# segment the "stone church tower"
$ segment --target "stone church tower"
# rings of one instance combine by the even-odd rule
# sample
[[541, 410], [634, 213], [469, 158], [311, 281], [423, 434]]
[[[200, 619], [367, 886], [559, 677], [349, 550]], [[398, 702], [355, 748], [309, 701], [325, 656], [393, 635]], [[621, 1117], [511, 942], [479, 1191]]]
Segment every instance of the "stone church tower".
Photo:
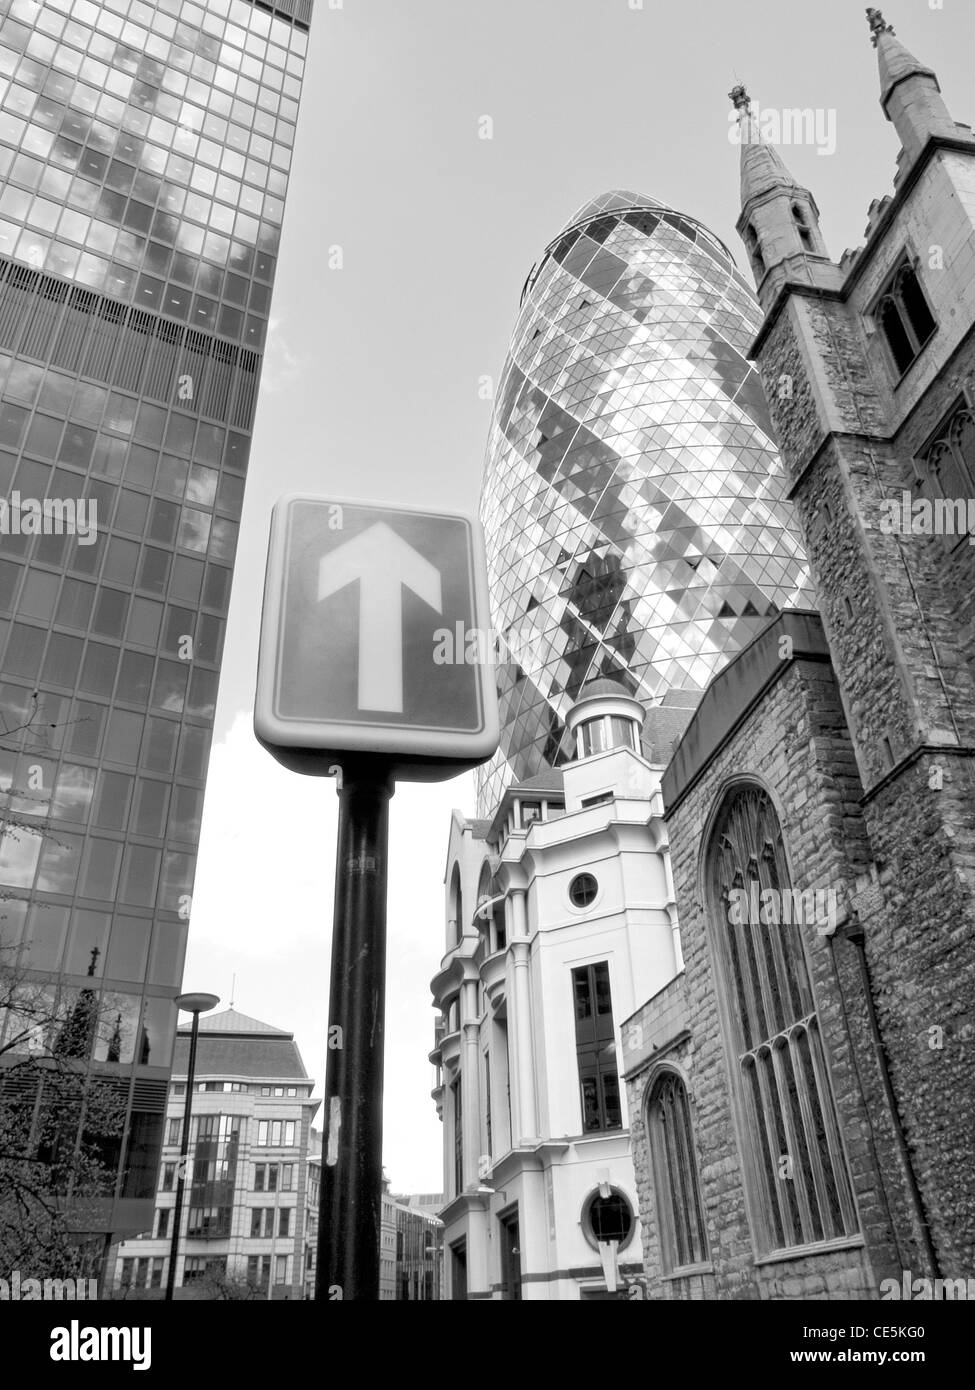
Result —
[[[913, 534], [889, 524], [891, 499], [965, 501], [975, 496], [975, 138], [950, 118], [935, 73], [907, 52], [877, 9], [867, 12], [879, 61], [882, 110], [902, 141], [893, 195], [872, 206], [865, 247], [834, 265], [827, 256], [812, 194], [799, 187], [775, 153], [743, 132], [741, 232], [748, 248], [766, 318], [753, 350], [761, 370], [821, 604], [821, 613], [863, 788], [862, 811], [878, 879], [855, 903], [899, 1109], [939, 1264], [958, 1274], [972, 1268], [975, 1222], [971, 1169], [975, 1112], [975, 551], [967, 534]], [[751, 125], [746, 94], [732, 94], [745, 125]]]
[[741, 127], [741, 233], [765, 316], [751, 352], [760, 369], [819, 599], [819, 613], [785, 611], [711, 683], [662, 780], [685, 970], [622, 1026], [648, 1295], [653, 1298], [917, 1297], [917, 1280], [966, 1280], [975, 1266], [975, 485], [975, 136], [949, 115], [935, 73], [906, 51], [878, 9], [867, 13], [879, 62], [881, 107], [901, 140], [893, 193], [872, 203], [864, 247], [833, 262], [822, 238], [816, 201], [762, 139], [745, 89], [732, 92]]

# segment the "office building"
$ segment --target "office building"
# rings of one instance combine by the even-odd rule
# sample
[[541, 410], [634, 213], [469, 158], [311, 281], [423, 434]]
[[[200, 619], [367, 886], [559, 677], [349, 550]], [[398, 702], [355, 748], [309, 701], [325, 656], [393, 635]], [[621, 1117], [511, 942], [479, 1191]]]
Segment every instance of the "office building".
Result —
[[709, 680], [781, 607], [814, 601], [758, 374], [745, 355], [760, 322], [754, 294], [726, 247], [699, 221], [642, 195], [618, 190], [594, 199], [573, 216], [530, 273], [499, 387], [489, 438], [481, 500], [495, 629], [503, 640], [500, 679], [502, 752], [479, 773], [478, 815], [492, 817], [507, 782], [529, 779], [571, 755], [564, 717], [584, 684], [601, 676], [618, 680], [648, 708], [661, 707], [654, 729], [665, 747], [647, 750], [652, 760], [668, 753]]
[[[201, 1016], [191, 1121], [189, 1157], [176, 1276], [176, 1297], [220, 1297], [223, 1286], [240, 1296], [301, 1300], [305, 1295], [308, 1242], [317, 1228], [317, 1207], [309, 1169], [315, 1158], [311, 1124], [319, 1107], [292, 1034], [232, 1010]], [[190, 1029], [178, 1031], [153, 1226], [146, 1236], [121, 1243], [115, 1267], [115, 1289], [120, 1294], [164, 1289], [166, 1284], [184, 1109]]]
[[99, 1025], [86, 1050], [92, 1072], [115, 1089], [125, 1112], [124, 1137], [104, 1150], [115, 1188], [90, 1218], [99, 1241], [149, 1229], [161, 1145], [206, 773], [236, 545], [310, 22], [311, 0], [153, 0], [9, 0], [0, 19], [0, 536], [0, 718], [7, 735], [0, 759], [1, 810], [18, 818], [0, 840], [1, 935], [33, 982], [48, 981], [63, 1013], [94, 992]]

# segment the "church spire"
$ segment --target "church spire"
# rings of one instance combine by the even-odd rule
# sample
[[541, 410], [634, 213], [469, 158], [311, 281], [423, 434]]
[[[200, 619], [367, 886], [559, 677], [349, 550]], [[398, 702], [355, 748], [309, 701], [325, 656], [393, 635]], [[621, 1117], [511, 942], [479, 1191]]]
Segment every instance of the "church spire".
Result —
[[764, 140], [747, 91], [743, 84], [737, 84], [728, 95], [738, 114], [739, 140], [741, 151], [741, 204], [744, 209], [753, 198], [762, 196], [774, 188], [796, 188], [796, 182], [775, 148]]
[[866, 12], [874, 46], [877, 50], [881, 91], [881, 105], [887, 118], [894, 124], [908, 163], [912, 163], [933, 135], [957, 137], [960, 133], [944, 102], [936, 73], [911, 54], [897, 38], [893, 26], [888, 23], [879, 8], [869, 7]]
[[736, 226], [745, 244], [762, 306], [767, 310], [786, 281], [798, 279], [805, 283], [834, 284], [835, 276], [819, 227], [819, 212], [811, 193], [797, 182], [774, 146], [766, 140], [763, 127], [766, 114], [775, 122], [776, 112], [755, 114], [746, 88], [739, 82], [729, 94], [738, 120], [738, 139], [741, 149], [741, 213]]

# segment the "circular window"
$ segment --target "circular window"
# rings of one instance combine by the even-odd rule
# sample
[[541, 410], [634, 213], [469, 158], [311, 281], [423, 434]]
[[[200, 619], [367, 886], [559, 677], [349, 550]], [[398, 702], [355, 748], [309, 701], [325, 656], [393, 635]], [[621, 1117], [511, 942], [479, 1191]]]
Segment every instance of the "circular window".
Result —
[[634, 1218], [630, 1202], [622, 1191], [613, 1186], [608, 1197], [603, 1197], [598, 1190], [590, 1196], [583, 1211], [582, 1226], [587, 1239], [592, 1244], [597, 1245], [601, 1242], [616, 1241], [621, 1249], [627, 1245], [634, 1232]]
[[572, 904], [580, 908], [590, 906], [597, 896], [598, 884], [594, 876], [588, 873], [584, 873], [576, 876], [571, 882], [569, 888], [569, 896]]

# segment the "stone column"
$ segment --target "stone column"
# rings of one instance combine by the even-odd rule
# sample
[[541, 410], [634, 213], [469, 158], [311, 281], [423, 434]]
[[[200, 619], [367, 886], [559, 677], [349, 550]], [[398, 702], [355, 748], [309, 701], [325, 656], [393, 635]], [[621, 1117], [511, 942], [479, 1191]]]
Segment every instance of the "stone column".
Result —
[[462, 1128], [463, 1155], [462, 1160], [462, 1172], [464, 1188], [476, 1187], [478, 1182], [477, 1169], [480, 1133], [478, 1024], [476, 1016], [477, 981], [467, 980], [462, 985], [460, 1002], [461, 1008], [462, 1047], [461, 1064]]
[[529, 965], [530, 946], [528, 936], [526, 894], [524, 890], [515, 890], [511, 893], [513, 926], [512, 950], [514, 970], [514, 1010], [517, 1022], [516, 1052], [518, 1083], [518, 1114], [519, 1142], [524, 1143], [537, 1137], [533, 1034], [531, 1016]]

